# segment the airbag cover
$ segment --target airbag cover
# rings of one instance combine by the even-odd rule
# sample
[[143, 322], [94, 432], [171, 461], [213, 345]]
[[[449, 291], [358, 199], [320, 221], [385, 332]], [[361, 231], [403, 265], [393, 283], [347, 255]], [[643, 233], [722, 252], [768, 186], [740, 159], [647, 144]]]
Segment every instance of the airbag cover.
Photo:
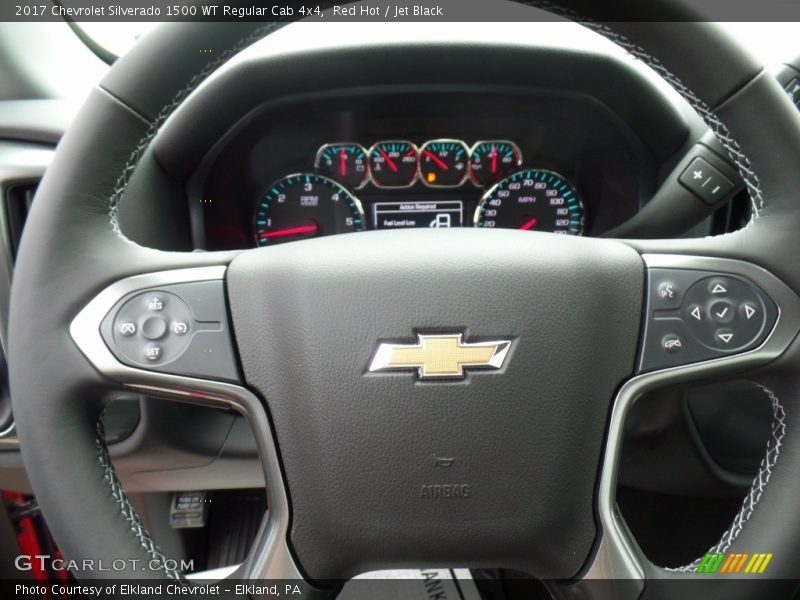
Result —
[[[560, 579], [574, 575], [586, 560], [595, 536], [593, 497], [611, 398], [633, 368], [642, 310], [643, 264], [637, 252], [618, 242], [527, 232], [465, 229], [387, 231], [347, 234], [243, 252], [228, 269], [228, 285], [233, 321], [247, 382], [267, 399], [287, 480], [292, 511], [291, 544], [308, 576], [321, 581], [385, 567], [448, 565], [520, 568], [538, 577]], [[502, 369], [469, 371], [464, 380], [419, 381], [415, 371], [368, 372], [379, 342], [415, 342], [416, 334], [464, 333], [464, 341], [513, 340]]]

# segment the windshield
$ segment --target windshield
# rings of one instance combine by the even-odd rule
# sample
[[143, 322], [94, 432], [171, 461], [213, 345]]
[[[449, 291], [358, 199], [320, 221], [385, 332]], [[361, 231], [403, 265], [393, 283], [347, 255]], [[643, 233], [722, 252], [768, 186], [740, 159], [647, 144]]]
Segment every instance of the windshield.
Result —
[[[774, 68], [800, 54], [800, 38], [797, 34], [797, 23], [789, 22], [729, 22], [719, 24], [728, 30], [769, 68]], [[87, 22], [78, 24], [80, 28], [96, 43], [114, 55], [120, 56], [127, 52], [140, 38], [159, 23], [149, 22]], [[531, 23], [448, 23], [447, 27], [468, 32], [474, 28], [476, 35], [484, 35], [487, 27], [508, 28], [523, 28], [530, 27]], [[328, 35], [341, 39], [340, 27], [352, 25], [297, 23], [294, 27], [316, 26], [315, 34], [309, 38], [314, 39]], [[439, 23], [416, 23], [399, 25], [410, 35], [430, 27], [440, 30], [443, 25]], [[382, 29], [380, 23], [369, 23], [366, 27]], [[396, 24], [382, 24], [390, 28]]]

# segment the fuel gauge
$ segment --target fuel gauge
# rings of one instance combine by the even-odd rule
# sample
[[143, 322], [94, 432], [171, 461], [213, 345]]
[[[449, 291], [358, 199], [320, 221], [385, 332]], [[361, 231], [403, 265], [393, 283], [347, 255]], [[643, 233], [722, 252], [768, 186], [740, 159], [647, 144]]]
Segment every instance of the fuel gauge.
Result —
[[457, 140], [440, 139], [427, 142], [420, 148], [420, 176], [423, 182], [430, 187], [456, 187], [462, 184], [467, 175], [469, 156], [469, 150], [464, 142]]
[[367, 152], [361, 145], [353, 143], [335, 143], [321, 146], [317, 152], [315, 163], [316, 170], [320, 173], [351, 189], [359, 189], [366, 183], [368, 174], [368, 165]]

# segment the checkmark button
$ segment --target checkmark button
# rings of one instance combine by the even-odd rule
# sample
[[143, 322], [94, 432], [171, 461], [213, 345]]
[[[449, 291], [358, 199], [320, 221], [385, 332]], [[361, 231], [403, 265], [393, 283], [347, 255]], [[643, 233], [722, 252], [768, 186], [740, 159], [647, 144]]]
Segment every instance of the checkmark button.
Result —
[[709, 312], [712, 318], [718, 323], [728, 323], [732, 321], [735, 315], [735, 309], [728, 301], [717, 301], [711, 305]]

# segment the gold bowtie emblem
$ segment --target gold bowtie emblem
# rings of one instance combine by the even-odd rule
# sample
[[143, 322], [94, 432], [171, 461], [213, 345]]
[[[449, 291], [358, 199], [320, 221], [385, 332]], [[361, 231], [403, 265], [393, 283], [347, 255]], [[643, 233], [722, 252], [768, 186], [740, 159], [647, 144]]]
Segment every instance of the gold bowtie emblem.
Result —
[[419, 334], [417, 344], [402, 344], [384, 343], [380, 344], [369, 367], [370, 372], [386, 370], [417, 369], [420, 379], [441, 378], [464, 378], [466, 369], [477, 368], [498, 369], [502, 367], [511, 345], [510, 340], [469, 343], [463, 343], [462, 334], [440, 335], [427, 335]]

